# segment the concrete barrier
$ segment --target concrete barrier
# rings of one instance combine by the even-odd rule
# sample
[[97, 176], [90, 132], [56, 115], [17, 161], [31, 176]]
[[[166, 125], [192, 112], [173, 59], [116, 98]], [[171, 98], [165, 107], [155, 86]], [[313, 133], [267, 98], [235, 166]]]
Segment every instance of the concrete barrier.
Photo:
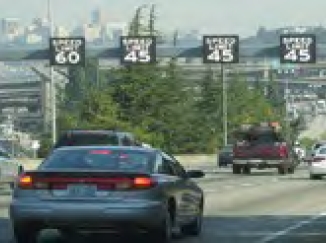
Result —
[[[217, 156], [215, 155], [199, 155], [197, 154], [191, 155], [187, 154], [189, 155], [175, 155], [175, 157], [183, 166], [187, 167], [191, 167], [215, 165]], [[18, 159], [23, 165], [26, 171], [27, 170], [32, 170], [36, 168], [43, 160], [44, 159]]]

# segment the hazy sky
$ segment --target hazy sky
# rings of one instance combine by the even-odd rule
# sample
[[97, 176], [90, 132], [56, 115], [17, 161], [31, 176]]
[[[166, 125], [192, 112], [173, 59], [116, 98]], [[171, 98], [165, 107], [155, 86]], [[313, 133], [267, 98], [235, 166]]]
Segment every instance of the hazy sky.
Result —
[[[53, 14], [56, 24], [63, 25], [69, 27], [78, 23], [90, 21], [90, 13], [94, 8], [99, 7], [103, 8], [108, 16], [109, 20], [116, 21], [129, 21], [137, 6], [146, 3], [156, 3], [159, 16], [159, 23], [165, 30], [184, 29], [196, 29], [200, 30], [205, 34], [238, 34], [245, 36], [253, 34], [259, 26], [265, 26], [269, 28], [298, 25], [326, 25], [326, 0], [213, 0], [105, 0], [51, 0], [53, 8]], [[33, 17], [45, 15], [46, 11], [47, 0], [0, 0], [0, 18], [7, 17], [20, 17], [23, 23], [29, 22]]]

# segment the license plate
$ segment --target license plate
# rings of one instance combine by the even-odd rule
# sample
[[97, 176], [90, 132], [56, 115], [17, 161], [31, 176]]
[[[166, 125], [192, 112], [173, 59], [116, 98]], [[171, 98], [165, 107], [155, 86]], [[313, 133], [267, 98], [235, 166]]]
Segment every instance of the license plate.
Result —
[[78, 197], [84, 197], [95, 196], [96, 191], [96, 187], [93, 185], [87, 185], [81, 184], [83, 185], [76, 184], [78, 185], [73, 184], [68, 186], [68, 192], [69, 196]]

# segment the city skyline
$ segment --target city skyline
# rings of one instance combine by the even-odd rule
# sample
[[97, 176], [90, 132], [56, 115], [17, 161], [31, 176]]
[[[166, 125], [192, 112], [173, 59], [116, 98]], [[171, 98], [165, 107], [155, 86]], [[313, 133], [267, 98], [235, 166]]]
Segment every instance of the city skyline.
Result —
[[[80, 0], [51, 0], [53, 18], [55, 25], [62, 26], [71, 29], [81, 24], [90, 22], [90, 13], [97, 8], [101, 8], [106, 14], [109, 22], [129, 22], [133, 15], [137, 7], [143, 4], [157, 4], [158, 22], [159, 28], [164, 31], [172, 31], [176, 29], [187, 30], [195, 29], [204, 34], [238, 34], [244, 37], [254, 35], [260, 26], [264, 26], [269, 29], [291, 26], [326, 25], [326, 19], [322, 10], [326, 7], [326, 1], [316, 0], [304, 1], [284, 0], [245, 0], [247, 4], [240, 4], [235, 0], [206, 0], [198, 1], [180, 0], [172, 2], [172, 0], [154, 0], [150, 1], [144, 0], [118, 0], [108, 3], [108, 0], [94, 0], [90, 1]], [[47, 0], [30, 0], [26, 1], [10, 0], [0, 0], [1, 7], [0, 14], [1, 18], [19, 18], [22, 23], [27, 23], [36, 17], [45, 17], [47, 14]]]

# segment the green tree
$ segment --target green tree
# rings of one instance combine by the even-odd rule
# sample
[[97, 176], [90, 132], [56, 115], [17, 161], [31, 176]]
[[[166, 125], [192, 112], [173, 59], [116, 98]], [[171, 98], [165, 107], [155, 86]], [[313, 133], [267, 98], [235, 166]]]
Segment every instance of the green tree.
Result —
[[140, 35], [146, 30], [146, 26], [144, 25], [142, 21], [143, 21], [143, 10], [148, 6], [144, 4], [145, 5], [142, 5], [136, 9], [134, 17], [132, 19], [130, 25], [129, 23], [129, 28], [128, 35], [132, 36], [136, 36]]
[[205, 143], [206, 148], [201, 149], [212, 152], [221, 146], [223, 137], [223, 127], [222, 98], [222, 87], [221, 76], [217, 77], [214, 77], [214, 73], [212, 68], [208, 67], [204, 76], [199, 83], [199, 88], [200, 92], [196, 104], [196, 111], [198, 119], [198, 125], [201, 129], [200, 133], [203, 139], [202, 143]]

